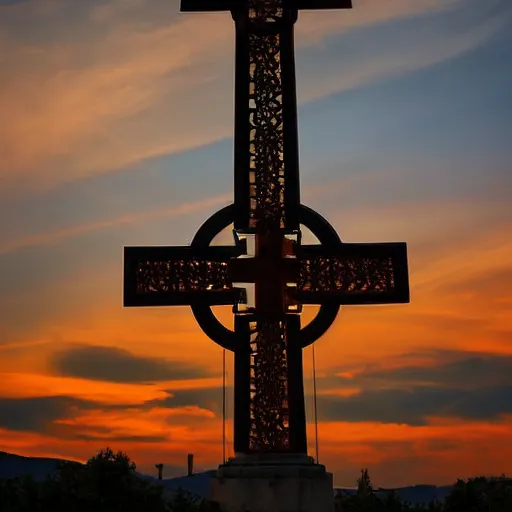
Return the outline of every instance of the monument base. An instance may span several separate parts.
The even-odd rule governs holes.
[[[211,499],[219,503],[225,512],[334,512],[333,474],[327,472],[325,466],[316,464],[313,458],[304,455],[274,454],[252,454],[237,456],[218,468],[217,476],[212,479]]]

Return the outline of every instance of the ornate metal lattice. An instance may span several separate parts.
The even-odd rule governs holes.
[[[283,17],[283,0],[249,0],[249,31],[248,35],[249,53],[249,142],[250,146],[249,181],[250,193],[249,228],[256,228],[259,222],[264,221],[271,228],[285,227],[285,175],[283,121],[283,89],[281,63],[281,40],[278,26]],[[255,323],[251,341],[250,384],[250,419],[249,450],[259,452],[286,451],[290,446],[288,402],[288,370],[286,344],[286,330],[284,320],[272,320],[260,318]]]
[[[229,279],[228,275],[227,262],[221,261],[192,260],[144,261],[140,261],[137,270],[137,293],[165,293],[219,291],[228,291],[232,289],[232,284]]]
[[[250,384],[250,432],[249,447],[251,451],[262,452],[278,452],[288,450],[290,441],[289,432],[288,390],[288,369],[285,322],[260,320],[253,323],[254,330],[251,341]]]
[[[355,293],[386,292],[392,291],[395,285],[393,258],[372,258],[350,259],[332,256],[333,257],[318,257],[301,260],[301,269],[297,287],[297,292],[320,292],[324,293],[335,292]]]
[[[250,0],[249,5],[249,108],[250,152],[249,175],[250,199],[249,227],[254,228],[259,219],[268,219],[284,227],[284,189],[285,185],[284,172],[283,131],[283,104],[282,99],[283,89],[280,59],[280,36],[278,31],[268,29],[279,21],[283,14],[282,0]]]

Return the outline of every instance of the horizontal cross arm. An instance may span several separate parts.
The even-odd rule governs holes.
[[[248,0],[181,0],[180,12],[201,12],[224,11],[229,11],[240,5],[243,2]],[[352,8],[352,0],[289,0],[290,6],[299,10],[349,9]]]
[[[124,307],[149,306],[189,305],[201,302],[211,305],[229,305],[246,302],[245,290],[233,287],[229,278],[227,261],[238,256],[245,250],[242,246],[214,246],[201,249],[188,246],[180,247],[125,247],[124,256]]]
[[[229,11],[235,5],[233,0],[181,0],[180,12],[199,12],[222,11]]]
[[[294,297],[303,304],[319,304],[331,302],[343,305],[409,303],[409,291],[407,249],[406,243],[357,244],[343,243],[339,249],[326,250],[321,246],[301,246],[298,254],[301,264],[301,271]]]

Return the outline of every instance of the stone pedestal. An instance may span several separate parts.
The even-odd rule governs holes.
[[[212,480],[211,498],[220,504],[225,512],[334,512],[334,498],[332,474],[327,472],[325,466],[316,464],[312,457],[297,455],[239,455],[219,467],[217,474]]]

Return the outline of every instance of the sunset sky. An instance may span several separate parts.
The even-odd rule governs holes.
[[[31,456],[51,456],[85,460],[105,445],[128,452],[141,470],[155,475],[154,463],[163,462],[165,477],[184,472],[187,452],[195,452],[197,469],[214,468],[221,460],[221,349],[200,332],[188,308],[122,309],[122,246],[187,244],[205,218],[232,200],[233,104],[233,23],[229,14],[179,14],[178,0],[0,0],[0,450]],[[375,485],[444,484],[475,474],[512,473],[512,65],[512,3],[508,0],[354,0],[353,11],[301,13],[296,27],[302,200],[328,218],[346,242],[408,241],[412,304],[380,307],[345,307],[326,336],[316,344],[321,462],[334,472],[337,486],[354,486],[360,467],[368,467]],[[304,352],[310,448],[314,454],[311,348]],[[229,308],[220,308],[219,315],[229,321]],[[229,355],[228,382],[232,380],[232,359]]]

